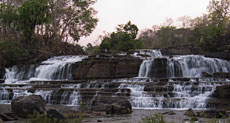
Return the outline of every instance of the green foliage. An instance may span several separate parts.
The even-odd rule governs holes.
[[[49,10],[48,1],[49,0],[27,0],[18,8],[19,18],[18,25],[20,30],[22,30],[22,31],[26,37],[31,37],[31,36],[34,32],[35,26],[50,22]]]
[[[12,65],[20,63],[25,62],[29,56],[29,54],[27,50],[23,48],[21,44],[13,41],[4,41],[0,43],[0,56],[4,59],[6,60],[8,65]]]
[[[5,4],[7,3],[1,3],[0,6],[0,22],[5,25],[9,27],[13,26],[14,28],[16,23],[14,22],[18,20],[18,15],[16,13],[17,10],[12,6],[10,5]]]
[[[132,49],[138,49],[143,48],[143,45],[141,41],[135,39],[138,32],[138,29],[136,25],[132,24],[130,23],[132,22],[129,22],[125,25],[119,25],[116,32],[111,33],[109,36],[105,36],[102,41],[102,42],[99,47],[99,52],[111,53],[115,53],[124,51],[124,52],[128,51]]]
[[[140,123],[168,123],[164,120],[164,116],[161,114],[156,114],[152,117],[153,116],[147,116],[143,118],[142,117],[142,122]],[[172,123],[172,122],[171,121],[171,123]]]
[[[198,119],[196,116],[192,116],[190,120],[190,123],[194,123],[199,120]]]

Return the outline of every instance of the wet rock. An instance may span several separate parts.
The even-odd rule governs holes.
[[[50,109],[46,111],[49,117],[49,118],[53,119],[57,119],[58,121],[61,120],[66,120],[66,118],[60,113],[56,110],[54,109]]]
[[[150,77],[161,78],[167,78],[168,76],[167,66],[168,62],[167,64],[168,61],[167,58],[158,58],[154,59],[150,73]]]
[[[7,116],[8,115],[6,115],[2,113],[0,113],[0,119],[2,119],[4,121],[11,121],[16,120],[12,118]]]
[[[221,111],[211,110],[207,110],[205,111],[197,112],[197,116],[199,117],[206,118],[227,118],[228,117],[228,113],[225,111]]]
[[[3,79],[5,74],[5,68],[1,66],[0,67],[0,79]],[[1,84],[1,80],[0,82]]]
[[[206,72],[202,72],[202,77],[212,77],[212,75]]]
[[[109,56],[111,57],[92,57],[88,59],[86,59],[81,62],[77,63],[73,65],[73,79],[102,79],[121,78],[125,78],[134,77],[138,76],[139,68],[142,62],[142,60],[137,58],[129,57],[124,57],[124,58]]]
[[[184,115],[189,116],[196,116],[196,115],[192,109],[191,108],[187,110],[184,114]]]
[[[217,73],[213,73],[213,77],[218,78],[230,78],[230,73],[220,72],[215,72]]]
[[[229,100],[229,103],[230,101],[229,98],[230,100],[230,85],[223,85],[221,86],[217,86],[215,92],[214,90],[213,96],[218,99],[224,99]]]
[[[29,96],[22,96],[17,98],[13,100],[12,100],[11,104],[11,108],[14,113],[18,116],[20,117],[27,118],[27,117],[35,112],[41,113],[45,113],[45,109],[46,103],[44,99],[39,95],[31,95]]]

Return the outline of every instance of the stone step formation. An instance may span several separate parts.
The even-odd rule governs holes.
[[[95,110],[98,110],[120,100],[127,105],[126,100],[129,101],[134,109],[186,109],[190,108],[197,109],[228,109],[230,102],[227,93],[228,93],[228,85],[230,81],[230,61],[212,58],[207,58],[203,56],[196,55],[176,56],[163,56],[159,50],[143,50],[129,54],[113,56],[109,55],[81,56],[64,56],[54,57],[42,62],[40,65],[36,65],[16,66],[6,69],[5,77],[4,80],[0,81],[0,104],[10,104],[12,100],[20,96],[37,95],[41,95],[45,100],[47,104],[56,105],[79,106],[84,103],[88,107]],[[222,90],[226,95],[222,96]]]
[[[143,109],[157,109],[161,108],[184,109],[188,108],[201,109],[206,109],[215,108],[215,105],[221,105],[218,103],[225,103],[220,101],[212,95],[217,86],[225,85],[229,82],[215,82],[209,81],[205,82],[195,81],[163,81],[139,82],[121,82],[113,80],[105,80],[97,82],[94,80],[88,81],[49,81],[48,83],[45,81],[32,81],[25,84],[1,84],[0,91],[0,102],[9,104],[12,100],[20,96],[35,95],[40,95],[46,100],[47,104],[57,104],[73,106],[79,106],[83,102],[89,106],[93,106],[94,103],[109,101],[113,100],[126,99],[130,101],[132,105],[132,108]],[[183,80],[179,78],[177,79]]]

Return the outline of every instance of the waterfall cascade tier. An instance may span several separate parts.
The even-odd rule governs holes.
[[[31,81],[26,84],[1,84],[0,91],[0,103],[4,103],[7,104],[11,102],[11,100],[20,96],[33,95],[41,95],[45,99],[48,104],[57,104],[74,106],[78,106],[81,102],[85,102],[88,105],[92,105],[95,98],[99,97],[108,100],[124,98],[128,99],[131,103],[133,108],[140,109],[160,109],[164,108],[177,109],[185,109],[189,108],[200,109],[206,109],[215,108],[215,104],[217,104],[218,100],[211,96],[216,86],[224,85],[228,83],[227,81],[220,82],[213,80],[212,81],[208,80],[208,81],[200,79],[184,79],[184,80],[180,78],[172,80],[160,79],[155,80],[147,79],[130,78],[128,79],[102,80],[74,81]]]
[[[14,83],[20,83],[27,82],[27,80],[68,80],[72,79],[71,65],[74,63],[79,62],[88,57],[86,56],[56,56],[58,57],[53,57],[45,61],[44,61],[39,65],[32,65],[18,66],[14,66],[10,68],[6,69],[5,79],[5,83],[9,83],[7,84]]]
[[[203,73],[212,74],[218,72],[224,72],[229,73],[230,71],[230,61],[214,58],[209,58],[199,55],[193,55],[175,56],[169,57],[160,55],[156,55],[158,54],[162,54],[155,51],[156,52],[152,52],[152,54],[156,53],[157,54],[155,55],[149,55],[152,57],[149,57],[145,60],[142,63],[140,67],[139,73],[139,77],[152,77],[163,78],[184,77],[188,77],[192,78],[197,77],[201,78]]]
[[[172,57],[163,56],[159,50],[141,50],[131,55],[138,59],[137,71],[140,64],[140,67],[138,77],[122,79],[93,79],[97,76],[93,76],[91,80],[72,80],[72,65],[77,62],[80,62],[88,56],[62,56],[50,58],[39,65],[34,65],[16,66],[6,69],[5,79],[4,83],[0,83],[0,104],[9,104],[14,99],[20,96],[33,95],[40,95],[45,99],[48,104],[57,104],[74,106],[78,106],[82,102],[84,102],[91,107],[94,106],[94,102],[99,98],[105,100],[117,100],[124,98],[129,100],[133,108],[142,109],[160,109],[164,108],[177,109],[185,109],[189,108],[200,109],[212,109],[221,104],[228,105],[228,102],[220,102],[217,98],[212,95],[218,85],[219,86],[229,84],[230,80],[226,78],[215,78],[211,77],[207,78],[202,77],[204,73],[212,75],[218,72],[230,73],[230,62],[228,61],[214,58],[209,58],[198,55],[172,56]],[[112,71],[120,70],[118,75],[131,72],[130,71],[122,72],[125,70],[130,68],[135,60],[131,59],[120,61],[118,60],[112,61],[112,58],[103,57],[103,63],[98,57],[91,59],[89,66],[89,62],[84,63],[88,65],[88,69],[92,75],[97,75],[92,68],[97,68],[104,71],[111,71],[105,75],[114,74]],[[103,69],[101,69],[105,60],[109,61]],[[92,60],[99,60],[96,62]],[[109,66],[113,63],[112,67]]]

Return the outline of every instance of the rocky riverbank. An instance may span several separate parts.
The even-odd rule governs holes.
[[[162,114],[166,122],[183,123],[189,123],[193,117],[184,115],[187,110],[178,110],[162,109],[148,110],[138,109],[134,109],[131,114],[121,115],[104,115],[92,114],[88,115],[83,119],[82,123],[94,123],[98,122],[107,123],[140,123],[144,117],[149,116],[155,117],[155,114]],[[46,109],[57,109],[61,112],[63,113],[66,112],[72,112],[76,111],[76,109],[78,108],[69,106],[51,105],[47,105]],[[197,117],[199,123],[205,123],[210,122],[215,120],[215,118],[207,118]],[[0,113],[6,112],[10,112],[11,108],[10,109],[10,105],[2,105],[1,103],[0,108]],[[216,120],[220,121],[224,123],[229,123],[226,121],[230,121],[229,118],[217,118]],[[14,123],[23,123],[27,121],[26,119],[21,119],[17,121],[14,121]],[[201,112],[200,110],[196,110],[195,113],[197,112]],[[7,122],[3,122],[6,123],[13,123],[9,121]]]

